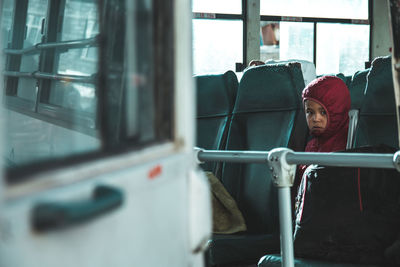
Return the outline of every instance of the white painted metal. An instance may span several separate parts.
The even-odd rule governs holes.
[[[247,0],[247,39],[246,41],[247,45],[246,56],[247,62],[244,62],[247,66],[251,60],[260,60],[260,0]]]
[[[292,223],[291,202],[290,187],[279,187],[278,190],[279,208],[280,230],[281,247],[282,267],[294,267],[294,253],[293,240]]]
[[[84,267],[119,266],[203,266],[202,249],[211,232],[211,212],[210,199],[207,181],[196,168],[192,149],[194,141],[194,98],[191,66],[191,22],[190,1],[178,0],[174,2],[176,48],[175,53],[175,141],[146,148],[135,152],[39,174],[25,182],[6,186],[1,198],[3,204],[0,216],[0,267],[27,267],[80,266]],[[33,206],[42,201],[63,202],[77,201],[89,198],[95,185],[111,185],[124,191],[124,201],[122,206],[91,221],[64,229],[40,233],[32,230],[30,217]],[[154,176],[154,170],[158,170]]]
[[[347,138],[346,149],[348,149],[352,148],[354,141],[354,136],[358,122],[359,112],[359,110],[355,109],[353,109],[349,111],[349,121],[348,134]]]

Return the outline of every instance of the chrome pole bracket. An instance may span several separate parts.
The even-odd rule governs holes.
[[[400,151],[397,151],[393,156],[393,163],[395,167],[396,170],[400,172]]]
[[[198,147],[194,147],[194,155],[195,163],[198,164],[202,164],[206,162],[200,160],[199,157],[199,153],[204,151],[204,149]]]
[[[295,176],[296,165],[290,164],[287,163],[286,158],[287,153],[294,151],[287,148],[276,148],[271,150],[268,154],[268,162],[275,186],[280,187],[290,187],[293,185]]]

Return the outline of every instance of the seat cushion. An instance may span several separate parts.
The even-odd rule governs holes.
[[[378,267],[375,265],[364,265],[354,264],[340,263],[328,262],[316,260],[309,259],[295,258],[294,265],[297,267],[351,267]],[[266,267],[281,266],[281,256],[279,255],[267,255],[262,257],[258,263],[258,267]]]
[[[209,263],[213,265],[230,263],[231,264],[236,262],[241,263],[255,263],[266,253],[278,253],[280,245],[279,239],[279,235],[266,234],[266,235],[239,234],[231,235],[223,235],[215,234],[210,242],[210,249],[207,251]]]

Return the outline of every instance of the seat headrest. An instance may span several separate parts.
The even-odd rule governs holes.
[[[296,63],[291,63],[287,64],[263,65],[251,68],[244,73],[239,85],[238,94],[234,111],[233,113],[244,112],[289,110],[299,108],[301,102],[299,94],[304,87],[304,81],[302,75],[300,64]]]
[[[227,115],[232,112],[233,107],[237,92],[238,82],[236,75],[233,71],[229,71],[223,74],[195,76],[196,83],[197,101],[197,117],[220,116]]]
[[[394,94],[394,88],[392,74],[391,59],[390,55],[386,57],[380,57],[375,59],[372,63],[371,69],[367,76],[367,82],[364,101],[361,108],[360,114],[384,114],[391,115],[396,114],[396,106]]]
[[[307,85],[313,80],[316,78],[316,69],[314,63],[309,61],[296,59],[290,59],[288,60],[278,60],[280,61],[273,60],[269,60],[265,62],[266,64],[285,63],[291,63],[296,62],[300,63],[305,85]]]
[[[348,86],[350,91],[352,108],[357,109],[359,109],[362,103],[363,97],[365,92],[367,81],[367,74],[368,74],[370,70],[369,68],[364,70],[355,72],[351,78],[351,80]]]

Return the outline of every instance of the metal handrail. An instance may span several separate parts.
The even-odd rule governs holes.
[[[13,55],[20,55],[40,52],[40,51],[45,49],[60,48],[78,48],[88,46],[97,46],[98,44],[98,40],[97,36],[92,38],[66,41],[57,42],[45,43],[39,43],[35,45],[26,48],[20,49],[13,49],[7,48],[2,51],[6,54]]]
[[[18,77],[34,78],[41,79],[46,79],[63,81],[70,82],[91,83],[91,84],[95,83],[96,79],[95,80],[95,75],[87,76],[76,75],[54,74],[36,71],[34,72],[30,72],[8,71],[4,71],[3,73],[5,76]]]
[[[393,157],[398,154],[354,153],[342,153],[338,152],[332,153],[316,152],[297,152],[289,151],[286,156],[287,163],[292,164],[316,164],[329,166],[348,167],[388,168],[398,168],[399,162],[395,161]],[[198,153],[198,159],[201,161],[207,161],[241,163],[267,163],[269,151],[231,151],[209,150],[200,150]]]

